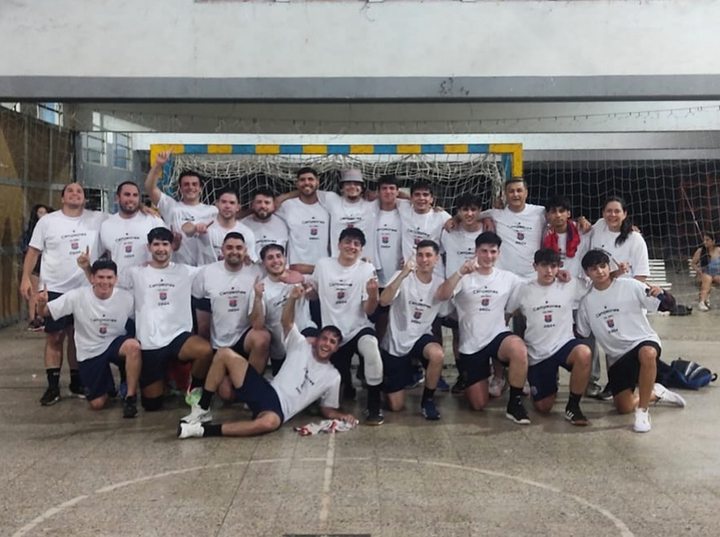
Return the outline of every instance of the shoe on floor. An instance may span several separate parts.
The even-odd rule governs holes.
[[[191,423],[179,422],[177,432],[177,437],[180,439],[192,438],[195,437],[199,438],[203,437],[204,431],[201,423]]]
[[[501,377],[497,377],[494,375],[490,377],[489,388],[488,387],[490,397],[497,398],[501,396],[506,384],[505,378]]]
[[[605,385],[605,386],[601,392],[597,397],[597,399],[604,401],[609,401],[613,399],[613,396],[611,388],[609,382]]]
[[[566,407],[565,412],[565,417],[572,425],[579,426],[587,426],[589,423],[589,421],[579,407],[574,408]]]
[[[138,415],[137,402],[136,395],[131,397],[126,397],[123,401],[123,418],[129,419],[134,418]]]
[[[512,421],[517,424],[526,425],[531,423],[527,412],[522,403],[517,403],[512,405],[508,405],[506,412],[506,417]]]
[[[450,387],[443,377],[441,376],[438,382],[436,387],[437,391],[446,393],[450,391]]]
[[[633,429],[636,432],[643,433],[651,431],[651,422],[649,413],[648,409],[636,408],[635,413],[635,419]]]
[[[210,410],[203,410],[200,406],[196,404],[191,407],[191,412],[180,420],[182,424],[183,423],[203,423],[212,421],[212,414]]]
[[[465,387],[465,383],[461,376],[458,376],[458,377],[455,383],[452,387],[451,390],[451,394],[455,395],[459,395],[464,393]]]
[[[421,407],[421,412],[425,419],[432,421],[439,420],[440,416],[439,411],[438,411],[433,399],[428,399]]]
[[[43,406],[52,406],[60,400],[60,393],[59,388],[48,387],[44,393],[40,400],[40,404]]]
[[[370,409],[366,409],[365,414],[365,425],[374,426],[378,426],[384,424],[384,418],[383,414],[381,410],[375,411],[371,411]]]
[[[654,404],[659,405],[665,405],[679,407],[686,407],[686,400],[679,394],[668,389],[661,384],[655,382],[653,389],[653,393],[656,395],[657,399]]]
[[[86,399],[85,391],[82,385],[78,382],[75,383],[71,382],[69,386],[69,393],[70,397],[73,397],[81,399]]]
[[[705,302],[699,302],[697,306],[697,309],[700,311],[706,312],[710,310]]]
[[[590,383],[586,389],[585,394],[586,397],[598,399],[602,391],[602,387],[598,384],[594,383]]]
[[[425,380],[425,374],[422,368],[414,373],[413,373],[412,377],[410,381],[406,387],[406,389],[412,389],[418,387],[423,384],[424,384]]]

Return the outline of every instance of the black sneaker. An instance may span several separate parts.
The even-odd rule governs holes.
[[[137,404],[137,400],[134,396],[132,397],[128,397],[124,399],[123,404],[123,418],[135,418],[138,414]]]
[[[451,394],[455,395],[459,395],[464,393],[465,385],[464,381],[460,375],[451,389]]]
[[[60,400],[60,393],[59,388],[48,387],[44,393],[40,400],[40,404],[43,406],[52,406]]]
[[[80,382],[74,382],[76,383],[71,382],[69,386],[69,393],[71,397],[77,397],[75,398],[85,399],[86,397],[84,389]]]
[[[506,417],[515,423],[525,425],[530,424],[529,416],[526,410],[521,403],[515,403],[517,404],[508,405],[506,412]]]
[[[383,414],[381,410],[372,411],[368,408],[365,412],[365,425],[374,426],[378,426],[384,424],[384,418]]]
[[[582,412],[579,406],[574,408],[568,406],[565,410],[565,417],[572,425],[579,426],[587,426],[590,422]]]
[[[604,401],[609,401],[613,399],[613,396],[611,388],[609,383],[608,382],[602,391],[597,397],[597,399]]]

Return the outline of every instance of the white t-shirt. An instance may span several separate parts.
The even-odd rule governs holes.
[[[590,236],[580,234],[580,242],[578,246],[574,257],[567,257],[567,233],[558,233],[558,248],[561,259],[561,268],[569,272],[573,279],[577,278],[587,280],[587,278],[582,267],[582,259],[585,254],[590,248]]]
[[[84,209],[79,217],[69,217],[60,210],[48,214],[39,220],[35,228],[29,246],[42,252],[42,260],[40,276],[40,288],[46,283],[49,292],[63,293],[89,284],[83,271],[77,264],[77,258],[90,247],[90,264],[100,256],[100,245],[99,234],[101,225],[107,214]]]
[[[398,209],[402,223],[402,248],[403,256],[406,260],[415,253],[417,244],[423,240],[431,240],[437,243],[440,248],[441,245],[441,236],[444,224],[452,217],[445,211],[438,212],[433,209],[426,213],[416,213],[411,203],[406,200],[398,200]],[[441,262],[436,265],[436,271],[441,277],[444,276],[444,269]]]
[[[319,203],[307,204],[297,198],[285,200],[275,214],[283,219],[288,226],[289,236],[287,257],[289,264],[304,264],[315,265],[319,259],[328,257],[328,247],[330,224],[330,217],[327,210]]]
[[[178,263],[182,263],[194,266],[198,265],[198,258],[200,249],[198,236],[188,237],[182,230],[182,225],[187,222],[198,223],[209,223],[215,218],[218,212],[217,207],[200,203],[196,205],[189,205],[181,201],[177,201],[163,193],[157,206],[164,220],[171,230],[182,234],[182,240],[179,249],[174,252],[173,260]]]
[[[582,280],[573,279],[566,283],[556,281],[547,286],[540,285],[536,280],[516,287],[511,296],[507,309],[511,311],[519,308],[527,320],[527,328],[524,337],[528,352],[528,363],[532,366],[552,356],[564,345],[575,337],[573,330],[573,310],[577,308],[580,301],[589,289]]]
[[[505,313],[513,312],[507,307],[512,290],[525,281],[514,273],[495,268],[490,275],[484,275],[474,272],[461,278],[454,291],[454,302],[458,313],[460,342],[459,351],[464,354],[472,354],[484,348],[499,334],[507,331],[505,319]]]
[[[341,265],[336,258],[325,258],[317,261],[314,272],[308,279],[318,292],[321,309],[321,316],[324,325],[332,324],[340,329],[343,337],[342,346],[350,341],[361,329],[373,326],[363,308],[363,302],[368,299],[366,287],[368,280],[375,277],[375,271],[372,264],[359,260],[354,265],[347,267]]]
[[[198,298],[210,298],[212,312],[211,329],[211,345],[216,349],[223,347],[232,347],[251,326],[249,316],[253,306],[252,298],[254,282],[262,274],[256,265],[244,266],[238,271],[234,272],[227,270],[224,261],[219,261],[203,267],[194,279],[192,285],[192,295]]]
[[[441,244],[446,256],[446,260],[445,277],[448,278],[453,274],[458,271],[465,262],[475,257],[475,238],[484,231],[482,227],[477,231],[466,231],[460,226],[458,226],[450,232],[444,230],[441,236]]]
[[[625,262],[630,264],[630,272],[622,275],[623,277],[632,278],[636,276],[650,276],[648,248],[642,235],[634,231],[629,234],[625,242],[619,246],[615,246],[615,240],[619,237],[620,233],[610,231],[605,221],[602,217],[594,225],[590,237],[590,243],[592,248],[598,248],[603,250],[609,254],[611,258],[611,268],[616,270],[618,262]]]
[[[543,235],[546,225],[546,212],[544,207],[536,205],[527,204],[521,212],[513,212],[507,207],[503,209],[491,209],[483,212],[480,217],[489,217],[493,219],[496,228],[495,232],[503,240],[496,268],[507,270],[523,277],[533,279],[536,275],[533,266],[535,252],[541,248]]]
[[[340,375],[330,362],[320,363],[313,356],[312,347],[301,334],[296,325],[292,327],[284,342],[285,346],[288,350],[286,359],[277,376],[272,380],[271,385],[278,395],[285,421],[289,420],[299,412],[320,398],[321,406],[335,409],[339,408]]]
[[[74,315],[74,338],[77,350],[77,361],[81,362],[101,355],[117,337],[126,335],[126,323],[134,314],[134,305],[133,296],[127,291],[115,288],[112,295],[106,299],[100,299],[94,293],[90,286],[71,290],[54,300],[48,302],[47,306],[53,318],[58,319],[67,315]]]
[[[143,350],[154,350],[167,346],[178,336],[184,332],[191,332],[193,327],[191,307],[191,285],[198,268],[174,263],[170,263],[166,268],[160,269],[149,266],[141,266],[131,267],[118,277],[118,286],[131,291],[135,300],[136,324],[136,337],[140,342]]]
[[[281,317],[283,309],[289,297],[294,285],[281,282],[275,282],[266,276],[262,281],[264,285],[263,299],[262,301],[265,320],[265,328],[271,333],[271,341],[270,356],[274,359],[282,359],[286,354]],[[310,327],[317,327],[311,319],[309,305],[309,301],[304,297],[296,302],[294,322],[300,332]],[[254,289],[252,299],[254,301]]]
[[[338,246],[340,234],[345,228],[352,227],[360,229],[364,234],[366,241],[361,256],[370,259],[376,267],[380,267],[375,248],[375,233],[376,219],[379,206],[377,202],[371,202],[361,198],[352,204],[334,192],[318,191],[317,193],[319,202],[327,209],[330,216],[330,245],[332,258],[338,256]]]
[[[382,269],[378,271],[379,288],[384,288],[390,283],[392,274],[400,268],[400,262],[402,261],[401,236],[401,227],[402,225],[397,208],[389,211],[379,210],[377,216],[375,234],[378,252],[377,255]]]
[[[422,283],[413,270],[401,283],[390,307],[388,329],[382,342],[381,347],[394,356],[401,357],[407,355],[420,337],[426,334],[431,334],[433,322],[437,316],[443,301],[438,300],[435,295],[444,280],[433,273],[430,283]],[[401,271],[397,271],[389,280],[391,282],[399,275]]]
[[[256,260],[260,258],[260,252],[264,246],[271,244],[277,244],[283,247],[287,255],[287,247],[289,234],[287,225],[283,219],[273,214],[269,219],[263,222],[258,221],[251,215],[241,220],[241,223],[248,227],[254,234]]]
[[[214,221],[212,225],[208,227],[206,233],[198,235],[200,246],[198,261],[198,265],[207,265],[224,259],[222,252],[222,244],[227,234],[231,232],[237,232],[243,235],[248,254],[254,263],[258,258],[256,248],[256,244],[254,232],[240,221],[237,221],[232,229],[228,229],[220,226],[219,222]]]
[[[661,344],[657,334],[651,327],[643,310],[657,311],[660,303],[660,299],[646,295],[647,287],[642,283],[631,278],[615,279],[606,290],[602,291],[592,288],[580,303],[577,319],[577,331],[585,337],[592,332],[606,353],[609,367],[613,365],[616,361],[643,341],[649,340]]]
[[[132,218],[122,218],[119,213],[109,216],[102,224],[100,229],[101,251],[109,251],[112,259],[117,265],[119,274],[127,268],[149,262],[151,258],[148,248],[147,234],[153,229],[159,227],[165,227],[164,221],[159,217],[137,212]]]

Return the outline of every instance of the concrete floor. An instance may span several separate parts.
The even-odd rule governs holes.
[[[176,422],[188,409],[179,403],[155,415],[140,414],[137,420],[122,420],[119,403],[102,412],[92,412],[83,401],[68,398],[46,409],[37,402],[45,386],[41,357],[43,337],[15,327],[0,331],[0,533],[18,536],[176,535],[249,537],[306,534],[359,534],[377,536],[634,536],[720,535],[720,428],[717,423],[720,388],[714,385],[697,392],[685,392],[688,408],[652,408],[653,431],[645,436],[631,432],[632,417],[615,415],[609,403],[585,400],[583,408],[593,422],[589,428],[573,428],[560,415],[567,395],[567,379],[564,375],[558,412],[544,418],[531,411],[532,425],[520,428],[504,418],[505,396],[480,413],[471,413],[460,398],[442,394],[438,398],[443,420],[429,424],[418,413],[420,389],[410,391],[408,411],[386,415],[386,424],[379,428],[365,427],[333,436],[299,437],[288,424],[272,435],[254,439],[175,439]],[[653,317],[653,322],[663,340],[666,361],[681,355],[720,371],[717,349],[719,310],[687,317]],[[244,410],[229,407],[218,412],[219,420],[248,415]],[[316,419],[304,413],[291,422],[296,425]]]

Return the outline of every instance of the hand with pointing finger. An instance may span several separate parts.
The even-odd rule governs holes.
[[[262,296],[264,292],[264,284],[261,280],[259,276],[257,276],[254,284],[254,288],[255,296],[258,297],[262,297]]]
[[[78,266],[84,270],[88,269],[90,266],[90,252],[88,244],[84,253],[80,254],[77,259]]]
[[[196,234],[203,234],[207,233],[208,228],[213,224],[214,220],[208,223],[202,223],[202,222],[195,225],[196,229]]]

